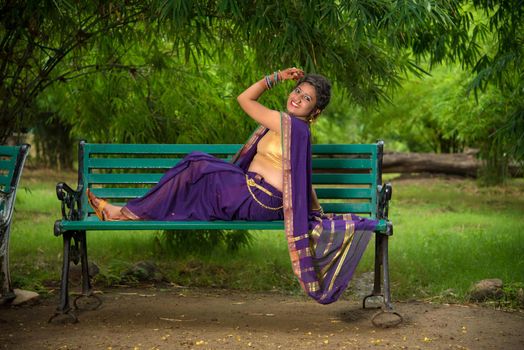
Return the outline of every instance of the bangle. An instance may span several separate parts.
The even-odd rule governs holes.
[[[264,78],[266,86],[268,90],[272,88],[283,79],[281,77],[280,71],[274,71],[274,73],[267,75]],[[271,80],[271,76],[273,77],[273,81]]]
[[[272,88],[273,87],[271,83],[270,77],[271,76],[267,75],[265,77],[266,86],[268,90]]]

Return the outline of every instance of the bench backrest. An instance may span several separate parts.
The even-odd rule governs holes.
[[[241,144],[92,144],[81,142],[79,158],[79,185],[92,190],[97,196],[108,199],[115,203],[123,203],[129,199],[141,196],[154,184],[158,182],[164,172],[176,164],[190,151],[202,151],[224,159],[230,159],[241,148]],[[383,143],[379,142],[375,144],[321,144],[313,145],[313,184],[325,212],[340,213],[353,213],[373,217],[377,216],[377,186],[381,185],[381,171]],[[84,195],[82,207],[89,209],[87,214],[92,215],[92,211],[88,204]]]
[[[13,146],[0,146],[0,190],[3,194],[0,198],[0,218],[5,219],[10,216],[14,202],[16,193],[16,189],[21,176],[22,169],[30,147],[29,145],[23,144],[25,145]]]

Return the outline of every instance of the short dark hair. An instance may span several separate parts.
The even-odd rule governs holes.
[[[321,75],[317,74],[308,74],[298,80],[296,86],[298,86],[303,83],[309,83],[315,88],[317,101],[316,106],[318,109],[323,110],[329,103],[331,95],[331,84],[328,79]]]

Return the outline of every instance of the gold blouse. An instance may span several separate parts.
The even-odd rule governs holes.
[[[282,156],[281,135],[271,130],[269,130],[262,138],[258,143],[257,148],[257,152],[253,159],[263,159],[262,161],[267,164],[271,164],[275,168],[282,171]]]

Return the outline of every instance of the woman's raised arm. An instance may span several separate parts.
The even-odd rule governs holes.
[[[298,80],[304,75],[303,71],[297,68],[289,68],[279,72],[269,75],[253,84],[238,96],[237,100],[242,109],[252,118],[260,124],[280,134],[281,129],[280,112],[275,110],[270,109],[258,102],[259,97],[269,88],[280,81],[287,80]]]

